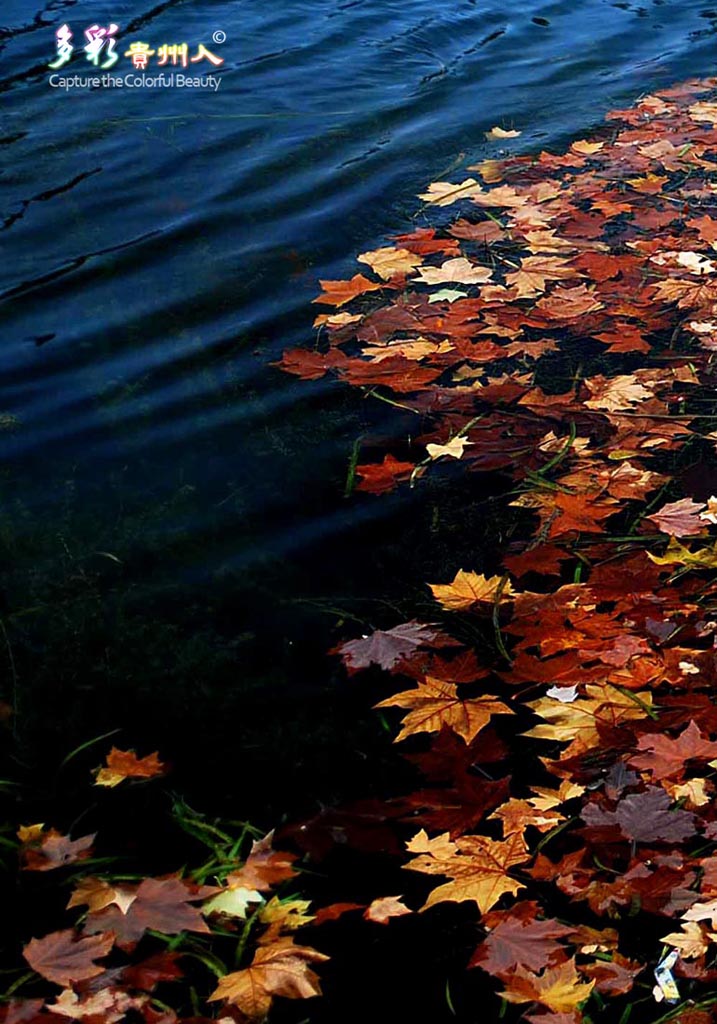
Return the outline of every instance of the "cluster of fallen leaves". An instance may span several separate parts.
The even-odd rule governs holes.
[[[59,1018],[102,1024],[131,1020],[152,1024],[174,1024],[185,1019],[200,1024],[220,1018],[228,1024],[264,1021],[276,997],[301,1000],[321,993],[316,966],[329,958],[312,946],[295,941],[295,932],[318,919],[309,912],[309,901],[276,891],[297,877],[296,854],[274,849],[271,834],[264,836],[245,823],[239,833],[228,824],[208,820],[177,801],[173,812],[177,825],[199,843],[201,864],[155,877],[107,871],[114,858],[96,856],[94,833],[74,838],[44,824],[23,825],[17,832],[17,856],[24,889],[33,873],[59,871],[62,885],[67,886],[66,907],[75,923],[30,939],[22,949],[23,966],[14,971],[4,964],[7,988],[0,1002],[0,1020],[6,1024],[56,1024]],[[166,769],[156,753],[140,758],[134,752],[113,748],[95,775],[95,786],[106,787],[142,782],[163,775]],[[364,911],[367,919],[381,923],[401,912],[391,899],[378,899]]]
[[[604,130],[561,153],[487,161],[461,182],[436,182],[421,196],[439,224],[396,237],[394,243],[358,256],[365,269],[348,281],[323,281],[316,348],[285,352],[281,367],[308,380],[330,373],[416,415],[412,441],[358,467],[359,489],[376,495],[460,462],[471,472],[502,471],[511,481],[505,511],[520,516],[526,539],[486,556],[493,566],[453,567],[452,578],[430,585],[441,625],[414,620],[343,644],[339,649],[350,675],[376,665],[400,679],[400,690],[379,703],[403,713],[398,737],[428,779],[427,788],[393,802],[391,815],[420,828],[407,843],[407,869],[428,876],[424,912],[440,904],[473,903],[479,941],[468,966],[491,974],[504,1001],[522,1005],[531,1024],[576,1024],[607,1000],[663,999],[652,973],[667,948],[680,953],[673,973],[683,998],[702,998],[717,981],[717,623],[714,358],[717,345],[717,82],[694,81],[641,99],[634,107],[609,113]],[[451,624],[468,623],[493,643],[474,648],[453,638],[467,633]],[[701,458],[706,466],[687,488],[676,468]],[[701,1007],[674,1015],[687,1024],[708,1024],[712,1011]],[[366,804],[353,819],[371,816]]]

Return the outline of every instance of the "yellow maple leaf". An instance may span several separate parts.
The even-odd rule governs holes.
[[[486,138],[491,139],[505,139],[517,137],[521,135],[521,131],[517,130],[506,130],[498,126],[497,125],[484,133]]]
[[[429,185],[427,193],[419,194],[419,198],[426,202],[443,207],[465,198],[471,198],[484,192],[482,187],[474,178],[468,178],[459,185],[448,182],[436,182]]]
[[[502,993],[503,999],[513,1003],[538,1002],[552,1010],[555,1014],[569,1013],[588,998],[595,984],[594,980],[582,984],[576,968],[576,961],[572,959],[553,968],[548,968],[540,975],[536,975],[518,966],[512,973],[506,991]]]
[[[679,564],[693,566],[697,568],[717,568],[717,544],[694,551],[691,551],[671,535],[665,554],[661,556],[657,556],[648,552],[648,557],[657,565]]]
[[[492,604],[495,600],[500,586],[504,578],[496,576],[488,578],[483,575],[459,569],[451,584],[429,584],[433,595],[445,609],[454,611],[465,610],[477,603],[483,602]],[[506,600],[516,593],[507,579],[501,591],[501,600]]]
[[[609,685],[596,683],[585,686],[585,696],[579,696],[573,703],[564,703],[545,696],[527,705],[546,722],[535,726],[524,735],[563,742],[570,741],[571,745],[562,756],[571,756],[597,745],[600,741],[598,723],[612,728],[626,720],[647,717],[646,708],[652,705],[652,694],[647,691],[627,694]]]
[[[587,140],[579,140],[572,143],[570,148],[574,152],[584,155],[590,155],[599,151],[604,147],[604,142],[590,142]]]
[[[365,263],[382,279],[388,280],[398,274],[409,274],[422,264],[422,258],[409,250],[387,246],[363,253],[357,257],[358,261]]]

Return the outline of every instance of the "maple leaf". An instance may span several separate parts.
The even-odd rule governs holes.
[[[367,264],[381,279],[388,280],[398,274],[407,274],[413,272],[422,262],[422,258],[409,250],[400,248],[398,249],[388,246],[358,255],[357,260]]]
[[[166,950],[155,954],[136,964],[131,964],[123,969],[122,976],[122,981],[130,987],[150,992],[161,982],[174,980],[183,976],[183,972],[177,965],[178,954]]]
[[[199,887],[175,876],[163,879],[147,878],[140,882],[133,893],[135,897],[125,912],[116,900],[102,909],[88,913],[85,929],[88,933],[111,931],[117,936],[117,945],[123,949],[132,949],[149,928],[171,935],[186,931],[205,933],[209,930],[198,909],[189,904],[215,894],[217,890],[213,887]]]
[[[136,897],[136,886],[115,886],[104,880],[92,876],[88,876],[79,880],[74,889],[67,905],[68,909],[78,906],[87,905],[90,911],[99,911],[112,904],[116,904],[125,915]]]
[[[681,956],[686,959],[692,959],[702,956],[708,949],[711,941],[717,941],[717,935],[709,932],[698,923],[693,920],[682,924],[680,932],[673,932],[663,937],[660,941],[665,944],[671,945],[679,950]]]
[[[695,833],[693,813],[680,810],[671,810],[671,800],[667,793],[659,787],[648,787],[644,792],[631,794],[623,798],[617,805],[615,811],[609,811],[589,803],[582,811],[582,819],[591,827],[600,828],[614,826],[621,832],[624,837],[635,842],[667,841],[680,842]]]
[[[447,260],[439,267],[423,267],[416,280],[429,285],[449,283],[472,284],[479,284],[487,282],[492,276],[491,268],[475,265],[463,256]]]
[[[494,697],[484,695],[463,700],[459,697],[456,685],[428,676],[416,688],[399,693],[376,704],[376,708],[395,706],[410,709],[402,721],[403,728],[396,738],[395,743],[419,732],[439,732],[444,725],[448,726],[468,743],[487,725],[495,714],[511,714],[515,713],[501,701]]]
[[[246,920],[247,911],[252,903],[264,903],[264,898],[257,890],[239,886],[229,886],[202,906],[202,914],[207,915],[217,913]]]
[[[521,135],[521,132],[517,130],[507,130],[495,125],[494,127],[484,133],[487,139],[505,139],[517,137]]]
[[[401,462],[389,453],[384,458],[383,463],[371,464],[365,464],[357,467],[357,474],[361,477],[356,489],[375,494],[379,494],[391,490],[402,480],[408,479],[417,467],[413,463]]]
[[[505,237],[506,233],[503,227],[492,220],[486,220],[475,223],[462,218],[450,225],[449,232],[457,238],[479,242],[486,245]]]
[[[302,348],[297,348],[284,351],[282,359],[272,364],[286,372],[307,380],[315,380],[325,376],[329,369],[348,365],[348,357],[339,349],[331,349],[327,354]]]
[[[687,760],[709,761],[717,756],[717,743],[711,742],[703,737],[693,719],[676,739],[659,734],[640,736],[637,746],[642,753],[630,758],[629,763],[640,771],[651,771],[653,781],[671,778],[681,778],[684,774]]]
[[[580,967],[583,975],[593,979],[597,991],[605,995],[616,996],[629,992],[633,987],[635,977],[644,969],[644,965],[631,961],[615,952],[611,961],[600,961]]]
[[[438,787],[417,791],[395,801],[407,809],[403,820],[414,824],[421,824],[433,829],[449,829],[451,837],[463,835],[483,819],[487,812],[508,800],[510,777],[493,782],[466,773],[457,776],[452,786]],[[469,749],[462,739],[451,733],[465,750]],[[442,733],[448,731],[444,726]]]
[[[529,298],[544,292],[548,280],[575,278],[580,272],[570,265],[568,259],[541,255],[533,255],[523,259],[520,267],[517,271],[506,274],[506,283],[516,289],[516,298]]]
[[[240,870],[227,875],[226,881],[233,886],[242,886],[262,892],[269,890],[278,883],[295,876],[297,872],[293,865],[298,855],[288,852],[274,850],[272,845],[274,832],[272,831],[261,839],[253,843],[250,853]]]
[[[717,497],[711,495],[707,500],[707,501],[705,510],[700,513],[699,518],[714,525],[717,525]]]
[[[558,511],[558,515],[550,521],[550,527],[548,533],[550,539],[575,531],[580,532],[602,532],[603,528],[601,521],[609,517],[619,510],[617,503],[611,499],[599,501],[591,494],[567,494],[560,491],[555,497],[553,504]]]
[[[513,798],[496,810],[490,817],[500,819],[502,823],[504,837],[516,833],[523,834],[528,826],[532,826],[543,832],[548,831],[564,820],[564,816],[555,810],[537,808],[531,801]]]
[[[347,672],[351,674],[375,664],[387,671],[393,669],[396,664],[422,647],[428,646],[439,638],[439,630],[433,625],[412,620],[387,630],[375,630],[362,638],[341,644],[333,650],[341,654]]]
[[[138,758],[133,750],[123,751],[113,747],[107,756],[105,766],[96,769],[95,785],[107,787],[114,787],[123,781],[130,778],[145,779],[151,778],[164,774],[167,767],[159,760],[157,751],[143,758]]]
[[[706,215],[699,217],[694,217],[686,221],[686,226],[696,231],[701,239],[709,244],[717,241],[717,221]]]
[[[361,274],[356,274],[349,280],[320,280],[320,284],[324,290],[322,294],[311,301],[315,303],[340,307],[358,296],[370,291],[379,290],[383,285],[372,281]]]
[[[547,1007],[555,1013],[570,1012],[587,999],[595,985],[594,981],[581,983],[576,967],[576,963],[573,959],[554,967],[549,967],[540,975],[534,974],[519,966],[514,971],[502,996],[506,1001],[514,1003],[538,1002]]]
[[[608,346],[608,352],[648,352],[652,349],[645,340],[641,331],[632,325],[628,324],[616,324],[614,330],[601,332],[593,336]]]
[[[663,505],[657,512],[647,515],[646,519],[655,524],[661,532],[679,537],[698,535],[704,531],[700,515],[705,508],[705,504],[694,502],[689,497]]]
[[[111,1024],[128,1019],[130,1011],[140,1011],[147,1000],[146,995],[132,997],[128,993],[110,988],[104,988],[98,992],[80,996],[69,988],[62,992],[53,1004],[47,1004],[47,1010],[71,1019],[91,1021],[98,1020],[105,1024]]]
[[[363,915],[364,919],[377,923],[387,925],[392,918],[396,917],[405,916],[413,912],[401,902],[402,896],[392,896],[375,899],[365,911]]]
[[[327,922],[337,920],[345,914],[354,910],[365,909],[365,905],[355,903],[345,902],[328,905],[330,906],[320,908],[315,916],[315,924],[318,925]]]
[[[403,867],[408,869],[430,874],[446,875],[452,880],[432,890],[421,910],[425,910],[438,903],[447,901],[452,902],[474,901],[482,913],[491,909],[504,893],[516,894],[524,886],[508,874],[511,868],[526,861],[529,855],[523,837],[517,834],[500,843],[482,836],[469,836],[461,837],[449,845],[443,837],[438,837],[439,844],[420,854]],[[415,843],[407,848],[415,850],[419,847]]]
[[[465,436],[457,435],[444,444],[428,443],[426,447],[429,457],[433,460],[446,456],[458,459],[462,457],[466,446],[472,444]]]
[[[586,749],[599,743],[600,737],[599,727],[614,728],[624,721],[646,717],[646,709],[652,705],[652,694],[645,690],[629,696],[612,687],[601,684],[589,684],[585,686],[585,695],[568,704],[545,697],[527,705],[547,723],[533,727],[525,735],[557,741],[571,741],[571,748]]]
[[[695,551],[691,551],[671,536],[664,555],[658,557],[647,551],[648,558],[657,565],[664,565],[677,564],[693,566],[697,568],[717,568],[717,543],[711,547],[702,548]]]
[[[466,298],[468,293],[453,289],[447,289],[445,288],[431,294],[428,299],[429,303],[436,303],[445,301],[451,303],[459,299]]]
[[[570,149],[575,152],[585,155],[591,155],[600,151],[605,146],[604,142],[591,142],[587,140],[577,140],[571,144]]]
[[[428,203],[444,207],[462,199],[472,198],[484,192],[482,187],[474,178],[468,178],[458,185],[447,182],[436,182],[429,185],[427,193],[419,194],[419,198]]]
[[[695,903],[684,912],[682,919],[692,922],[699,922],[705,920],[710,921],[712,929],[717,929],[717,898],[705,903]]]
[[[507,600],[515,593],[509,581],[502,577],[494,577],[490,578],[471,572],[459,570],[451,584],[429,584],[433,595],[445,609],[456,611],[466,610],[478,603],[494,603],[499,592],[501,600]]]
[[[311,904],[308,900],[286,899],[282,900],[275,896],[259,910],[259,920],[268,926],[258,941],[263,945],[274,942],[283,932],[290,932],[316,921],[315,915],[305,913]]]
[[[562,958],[565,948],[556,940],[572,934],[574,929],[555,920],[524,920],[518,917],[506,917],[488,933],[487,937],[478,947],[469,963],[468,967],[480,967],[487,972],[500,977],[511,974],[515,967],[522,966],[534,971],[538,971]]]
[[[650,173],[642,178],[625,179],[626,183],[630,185],[639,192],[655,194],[662,192],[662,187],[668,180],[667,176],[661,176]]]
[[[309,964],[327,961],[327,956],[310,947],[295,945],[290,938],[283,938],[272,944],[258,947],[249,968],[225,975],[220,979],[217,987],[209,997],[209,1001],[222,1001],[237,1008],[251,1021],[262,1021],[266,1016],[276,995],[292,999],[307,998],[321,994],[319,979]]]
[[[63,987],[96,977],[104,972],[105,968],[93,962],[109,954],[114,942],[114,935],[107,933],[79,938],[73,928],[52,933],[40,939],[33,938],[23,949],[23,955],[30,967],[44,978]]]
[[[639,382],[631,375],[623,375],[612,378],[596,377],[586,379],[585,383],[594,397],[585,401],[585,405],[589,408],[608,411],[614,411],[629,408],[633,405],[652,397],[652,391]]]
[[[19,831],[19,837],[23,844],[20,850],[20,862],[23,870],[40,871],[48,871],[87,859],[91,854],[95,833],[73,840],[54,829],[45,830],[39,825],[39,832],[31,829]]]
[[[584,285],[581,285],[573,288],[557,287],[549,294],[542,297],[536,304],[536,309],[558,321],[565,321],[572,320],[603,308],[603,303],[598,299],[593,290]]]
[[[467,169],[478,171],[485,182],[490,184],[503,180],[503,165],[500,160],[490,159],[486,159],[475,165],[469,165]]]

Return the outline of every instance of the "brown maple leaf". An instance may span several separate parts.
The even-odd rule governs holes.
[[[54,829],[43,830],[42,826],[39,832],[30,834],[19,850],[22,870],[41,871],[48,871],[87,859],[91,854],[95,833],[73,840]],[[21,830],[20,837],[22,842],[23,830]]]
[[[586,824],[595,828],[616,828],[626,838],[635,842],[680,842],[694,834],[695,830],[693,813],[680,810],[672,810],[670,796],[660,787],[648,787],[644,792],[631,794],[619,801],[615,810],[610,811],[589,803],[583,810],[581,815]]]
[[[487,972],[500,977],[509,976],[518,965],[533,971],[538,971],[562,958],[564,954],[564,948],[556,939],[565,938],[575,930],[553,919],[544,920],[536,919],[530,920],[507,916],[490,931],[485,939],[478,947],[469,963],[468,967],[480,967]]]
[[[638,770],[651,772],[653,782],[669,778],[682,779],[689,760],[707,761],[717,758],[717,745],[703,737],[695,721],[691,721],[676,740],[659,733],[641,736],[637,745],[641,753],[630,758],[629,763]]]
[[[134,898],[126,911],[115,901],[102,909],[89,912],[84,929],[89,933],[112,931],[117,937],[117,945],[123,949],[132,949],[149,928],[171,935],[186,931],[206,933],[209,929],[200,912],[192,903],[216,894],[218,890],[214,887],[196,886],[176,876],[161,879],[146,878],[135,888]]]
[[[104,972],[105,968],[94,962],[109,953],[114,943],[114,934],[106,933],[79,938],[74,929],[67,929],[49,934],[39,939],[34,938],[23,948],[23,956],[33,970],[48,980],[64,987],[96,977]]]
[[[435,625],[425,624],[413,620],[387,630],[375,630],[366,636],[340,645],[334,650],[340,653],[348,673],[352,674],[375,663],[388,672],[400,661],[420,648],[431,645],[439,636],[439,631]]]
[[[603,308],[603,304],[592,290],[583,284],[574,288],[560,287],[554,288],[551,293],[541,298],[536,304],[536,309],[559,322],[563,322],[572,320]]]
[[[611,961],[601,961],[581,967],[582,974],[595,981],[596,990],[605,995],[614,996],[625,994],[633,988],[635,978],[645,969],[645,965],[632,961],[614,952]]]

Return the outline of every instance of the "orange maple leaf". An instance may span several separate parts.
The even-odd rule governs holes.
[[[360,273],[355,275],[349,280],[319,280],[324,291],[316,298],[312,302],[339,307],[350,301],[354,298],[367,292],[382,289],[382,285],[372,281]]]
[[[467,836],[457,839],[453,845],[458,852],[447,854],[444,845],[437,848],[437,855],[432,851],[420,854],[404,866],[408,869],[430,874],[445,875],[452,880],[431,891],[421,911],[441,902],[453,902],[474,901],[482,913],[491,909],[504,893],[516,894],[524,886],[508,874],[511,868],[526,861],[529,854],[522,835],[514,834],[501,843],[482,836]]]
[[[113,787],[130,778],[146,779],[151,778],[164,774],[166,767],[159,759],[157,751],[143,758],[138,758],[133,750],[123,751],[113,747],[107,756],[105,766],[96,770],[95,785],[106,787]]]
[[[238,1008],[250,1021],[263,1021],[268,1013],[275,995],[293,999],[306,998],[321,994],[319,979],[309,965],[328,960],[328,956],[311,947],[295,945],[292,939],[284,937],[269,945],[259,946],[249,967],[226,975],[220,979],[217,987],[209,997],[209,1001],[223,1001]]]

